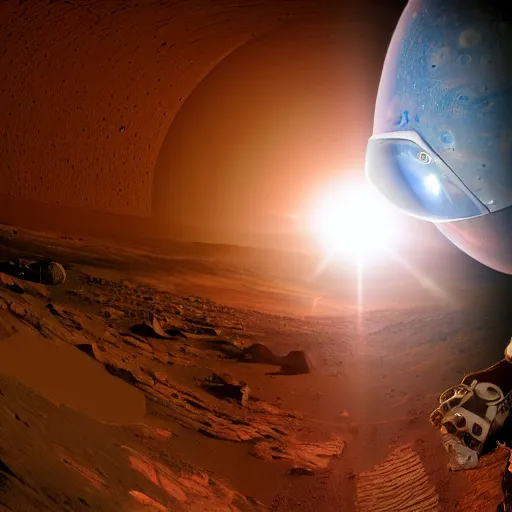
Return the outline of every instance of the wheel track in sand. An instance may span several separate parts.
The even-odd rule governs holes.
[[[394,450],[383,462],[358,475],[356,485],[356,512],[440,512],[439,497],[435,488],[430,481],[421,459],[411,445],[403,445]]]

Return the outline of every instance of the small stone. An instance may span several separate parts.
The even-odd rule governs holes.
[[[165,385],[169,384],[168,383],[168,379],[166,375],[162,372],[158,371],[152,371],[152,373],[151,373],[155,381]]]
[[[245,406],[246,405],[248,400],[249,400],[250,389],[248,385],[244,383],[243,384],[242,386],[241,386],[239,391],[240,395],[239,401],[241,405]]]
[[[289,474],[293,476],[314,476],[314,473],[312,469],[303,467],[295,467],[290,470]]]
[[[89,356],[98,361],[101,361],[98,346],[94,343],[82,343],[75,346],[82,352]]]
[[[196,332],[194,333],[199,335],[214,336],[218,336],[218,332],[215,328],[202,326],[201,327],[197,327],[193,330]]]
[[[25,317],[27,313],[27,310],[22,306],[13,301],[12,301],[10,302],[9,303],[9,308],[11,312],[17,316],[21,317]]]
[[[14,281],[14,279],[8,275],[3,273],[0,273],[0,284],[19,294],[23,294],[25,290],[24,289],[24,288]]]
[[[104,307],[101,309],[101,313],[104,317],[112,319],[121,319],[125,316],[123,312],[114,308],[110,307]]]

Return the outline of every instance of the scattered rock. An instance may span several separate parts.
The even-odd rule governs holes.
[[[293,467],[289,472],[290,475],[295,476],[314,476],[314,472],[312,469],[304,467]]]
[[[108,285],[108,281],[98,277],[94,276],[87,276],[87,280],[90,284],[94,284],[102,286],[104,286]]]
[[[166,465],[158,460],[157,455],[146,455],[124,445],[120,448],[127,453],[131,469],[140,473],[144,479],[150,479],[155,490],[160,491],[159,495],[172,497],[175,504],[171,510],[218,511],[232,511],[239,510],[261,512],[266,508],[261,508],[255,500],[251,503],[243,496],[227,486],[226,484],[203,471],[196,468],[184,468],[179,471]],[[164,512],[170,509],[139,491],[130,491],[130,495],[138,501],[139,506],[131,509]]]
[[[321,468],[326,469],[333,458],[339,458],[343,452],[345,444],[341,439],[334,437],[329,441],[325,442],[315,443],[302,442],[289,437],[285,437],[278,440],[269,440],[267,435],[264,440],[260,440],[254,445],[249,453],[254,457],[269,461],[279,459],[292,460],[299,472],[306,468],[312,469]]]
[[[106,363],[105,367],[109,373],[131,384],[136,384],[137,382],[133,372],[128,369],[121,367],[115,365],[110,363]]]
[[[222,353],[225,358],[230,359],[239,359],[243,358],[244,354],[242,348],[236,345],[236,342],[229,340],[221,338],[214,338],[208,340],[208,347],[218,352]]]
[[[0,284],[6,287],[12,291],[19,294],[23,294],[25,290],[24,289],[24,288],[14,281],[14,279],[10,276],[6,274],[2,273],[0,273]]]
[[[15,284],[13,279],[9,275],[2,273],[0,273],[0,284],[10,287],[14,285]]]
[[[116,345],[120,344],[119,343],[119,339],[116,333],[116,332],[109,328],[104,333],[102,338],[107,342]]]
[[[147,352],[153,352],[153,349],[148,343],[139,341],[139,340],[131,336],[127,336],[123,338],[124,342],[132,346],[140,349]]]
[[[95,343],[91,342],[92,343],[83,343],[76,345],[78,349],[94,359],[101,362],[99,349]]]
[[[164,372],[157,371],[152,371],[151,374],[155,381],[165,385],[169,384],[168,383],[168,379]]]
[[[63,318],[65,317],[65,314],[63,309],[59,307],[52,303],[50,303],[46,306],[50,312],[55,316],[57,316]]]
[[[135,384],[139,383],[151,387],[154,385],[154,380],[149,376],[143,372],[134,369],[123,367],[123,366],[111,363],[107,363],[105,366],[107,370],[113,375],[131,384]]]
[[[276,457],[275,453],[273,453],[273,448],[270,443],[266,443],[256,442],[252,447],[249,452],[250,455],[261,460],[269,462],[276,459],[278,457],[281,458],[279,455]]]
[[[163,364],[171,364],[171,362],[168,354],[163,352],[158,352],[158,351],[153,353],[153,358],[157,361]]]
[[[243,381],[238,381],[228,374],[223,374],[221,375],[215,374],[209,378],[204,386],[205,389],[219,398],[224,399],[232,399],[244,406],[246,405],[249,398],[250,390],[249,386]]]
[[[31,282],[25,282],[23,287],[25,292],[35,297],[45,299],[49,299],[50,295],[45,285]]]
[[[281,373],[288,375],[294,375],[305,374],[310,373],[312,368],[310,363],[304,351],[291,351],[288,355],[281,359]]]
[[[164,330],[164,329],[159,321],[155,316],[152,319],[142,324],[138,324],[131,327],[131,332],[140,336],[157,338],[166,339],[173,339],[173,337],[179,336],[185,338],[187,337],[181,330],[173,327]]]
[[[203,327],[214,327],[214,324],[211,323],[209,318],[206,316],[201,317],[203,318],[191,317],[187,318],[186,320],[191,323],[196,324]]]
[[[141,371],[133,371],[133,374],[137,382],[144,385],[152,387],[155,383],[154,379],[150,376]]]
[[[8,301],[9,310],[24,323],[39,331],[42,336],[48,338],[57,337],[61,339],[66,340],[68,333],[64,333],[51,323],[40,317],[27,307],[25,307],[14,301]]]
[[[76,315],[72,314],[71,312],[64,309],[52,303],[48,303],[47,307],[52,314],[62,320],[64,324],[77,330],[83,330],[82,324],[76,319]]]
[[[110,307],[105,307],[101,308],[100,312],[105,318],[116,319],[121,319],[125,316],[123,312],[117,309]]]
[[[256,510],[262,511],[267,510],[267,507],[262,503],[254,498],[250,496],[246,496],[245,498],[250,505],[256,508]]]
[[[215,328],[202,326],[200,327],[195,327],[194,329],[194,333],[196,334],[210,336],[218,336],[218,332]]]
[[[27,311],[24,307],[17,303],[13,301],[11,301],[7,304],[9,305],[9,310],[14,314],[19,317],[24,317],[27,315]]]
[[[256,343],[247,348],[243,352],[242,359],[250,362],[266,364],[279,365],[281,361],[279,357],[274,354],[269,348],[262,344]]]

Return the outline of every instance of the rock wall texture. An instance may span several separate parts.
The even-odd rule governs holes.
[[[20,216],[32,219],[32,225],[46,216],[55,218],[64,215],[68,218],[75,209],[91,213],[89,223],[102,224],[101,215],[120,215],[127,230],[133,219],[153,219],[172,223],[186,207],[180,189],[174,188],[174,199],[166,193],[174,183],[170,179],[175,152],[186,145],[173,121],[196,89],[201,89],[201,99],[196,105],[229,106],[214,87],[209,95],[205,79],[216,69],[233,62],[230,87],[232,91],[243,77],[236,72],[241,60],[233,57],[247,48],[260,63],[273,54],[272,35],[291,25],[296,36],[302,25],[307,31],[321,19],[330,21],[331,38],[334,33],[333,14],[341,16],[338,2],[301,0],[176,0],[2,0],[0,4],[0,165],[0,221],[15,222]],[[186,130],[202,117],[202,111],[189,106],[187,117],[180,116]],[[183,183],[188,170],[182,168],[176,171]],[[216,131],[214,124],[209,124],[210,135]],[[201,223],[201,217],[196,215],[195,224]]]

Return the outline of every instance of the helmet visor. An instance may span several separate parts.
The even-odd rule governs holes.
[[[437,228],[454,244],[467,254],[483,264],[494,269],[507,274],[512,274],[512,206],[489,214],[472,219],[463,220],[459,222],[443,223],[436,224]]]
[[[367,147],[366,162],[366,175],[370,182],[395,206],[412,216],[431,221],[442,222],[473,218],[490,212],[467,188],[445,163],[421,138],[418,133],[405,131],[371,136]]]

